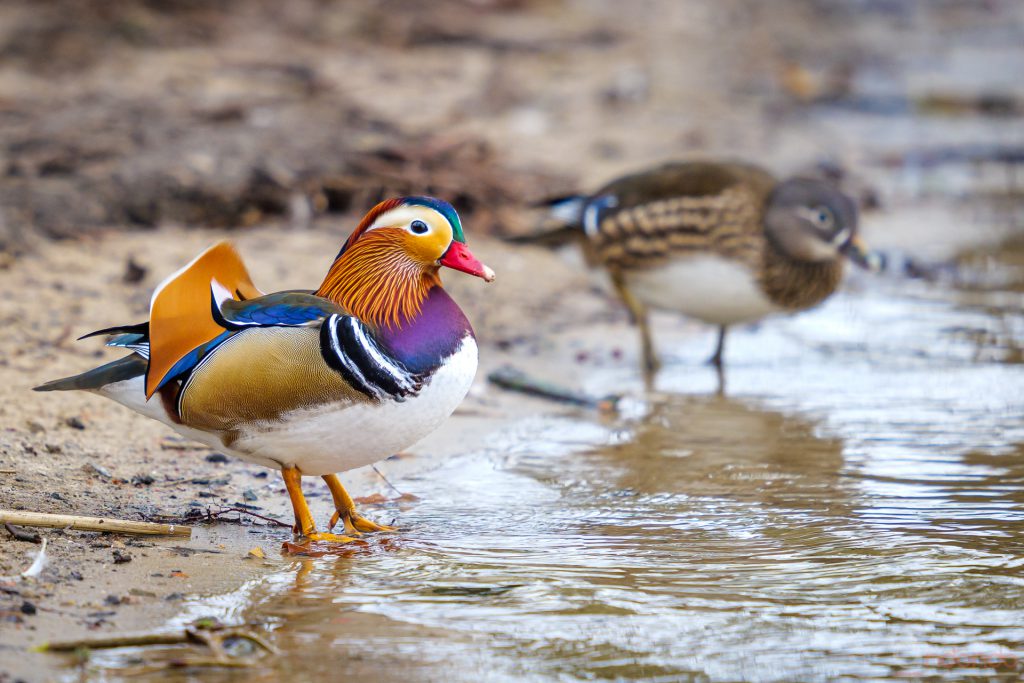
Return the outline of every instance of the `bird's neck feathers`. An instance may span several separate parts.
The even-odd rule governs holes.
[[[387,327],[398,328],[419,316],[424,301],[432,289],[441,285],[437,267],[425,267],[410,256],[402,246],[403,230],[382,228],[365,232],[357,239],[348,243],[335,260],[315,294],[331,300],[359,319],[379,329]]]

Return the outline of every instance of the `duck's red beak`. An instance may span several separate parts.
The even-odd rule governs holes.
[[[487,282],[491,282],[496,278],[493,270],[479,261],[463,243],[454,240],[440,260],[441,265],[479,277]]]

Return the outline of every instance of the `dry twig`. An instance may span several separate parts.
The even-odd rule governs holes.
[[[72,515],[61,515],[20,511],[0,510],[0,521],[24,526],[67,529],[145,535],[165,535],[189,537],[192,531],[189,526],[159,524],[144,522]]]
[[[181,632],[146,633],[50,642],[35,648],[40,652],[70,652],[86,650],[163,645],[195,644],[206,647],[212,654],[212,658],[174,659],[165,664],[143,667],[147,671],[155,671],[170,668],[198,666],[247,667],[254,665],[253,661],[231,656],[224,645],[231,639],[248,641],[257,648],[269,654],[277,654],[277,650],[260,636],[253,632],[248,625],[227,626],[213,619],[200,619],[189,625]]]

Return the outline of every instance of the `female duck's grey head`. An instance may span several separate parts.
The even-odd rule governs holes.
[[[874,257],[867,252],[857,236],[857,207],[850,198],[828,183],[817,179],[793,178],[780,183],[769,196],[765,218],[766,235],[773,245],[795,260],[816,263],[831,262],[845,255],[861,267],[875,269]]]

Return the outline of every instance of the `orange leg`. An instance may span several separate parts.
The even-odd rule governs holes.
[[[301,489],[301,472],[297,467],[282,468],[282,474],[292,505],[296,521],[296,532],[309,541],[326,541],[343,543],[355,540],[351,537],[326,533],[317,532],[312,516]]]
[[[336,510],[330,521],[329,528],[333,529],[339,520],[344,521],[344,533],[355,536],[361,535],[361,532],[394,531],[392,527],[377,524],[359,515],[355,508],[354,502],[336,475],[330,474],[322,477],[331,491]]]

